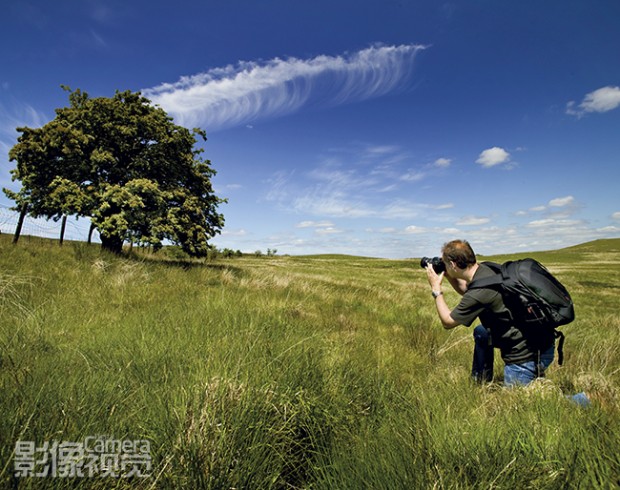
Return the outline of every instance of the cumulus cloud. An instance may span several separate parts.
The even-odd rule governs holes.
[[[616,220],[620,220],[620,211],[618,212],[614,212],[612,215],[612,219]]]
[[[553,199],[549,201],[549,206],[552,207],[564,207],[574,202],[574,197],[569,195],[569,196],[557,198]]]
[[[510,161],[510,155],[507,151],[502,148],[498,147],[492,147],[481,152],[476,162],[486,168],[489,168],[501,164],[505,163]]]
[[[412,69],[415,56],[424,46],[410,44],[395,46],[375,46],[349,54],[337,56],[322,55],[308,59],[291,58],[283,59],[277,58],[263,62],[242,62],[191,76],[182,77],[177,83],[165,83],[155,87],[142,90],[144,95],[163,108],[174,117],[177,123],[187,126],[200,126],[212,130],[241,125],[255,120],[294,113],[309,104],[326,106],[343,104],[381,96],[402,87],[408,79]]]
[[[620,106],[620,87],[616,86],[606,86],[589,93],[585,96],[582,102],[576,106],[574,101],[568,102],[566,112],[571,115],[574,115],[579,117],[585,114],[594,112],[599,113],[610,111]]]

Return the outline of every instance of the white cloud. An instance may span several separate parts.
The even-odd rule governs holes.
[[[587,113],[598,112],[596,113],[608,112],[620,106],[620,87],[616,86],[606,86],[589,93],[585,96],[582,102],[575,109],[575,101],[570,101],[567,105],[567,113],[572,115],[581,116]]]
[[[435,160],[434,165],[441,168],[449,167],[451,164],[452,160],[447,158],[437,158],[439,159]]]
[[[619,233],[620,231],[620,227],[612,225],[611,226],[603,227],[596,230],[597,232],[606,233]]]
[[[400,180],[407,182],[417,182],[425,178],[426,177],[426,173],[419,171],[411,170],[406,173],[400,177]]]
[[[439,158],[435,161],[434,165],[437,167],[449,167],[452,163],[452,159],[450,158]]]
[[[507,151],[502,148],[498,147],[493,147],[482,151],[479,157],[475,162],[487,168],[508,162],[510,159],[510,155]]]
[[[573,227],[582,224],[579,220],[558,219],[548,218],[549,219],[544,219],[532,221],[527,224],[527,226],[532,228],[553,227],[551,226],[560,227]]]
[[[554,207],[563,207],[568,205],[574,202],[574,197],[572,196],[565,196],[567,197],[556,198],[549,201],[549,206]]]
[[[14,103],[9,109],[0,103],[0,137],[4,139],[8,138],[16,141],[18,134],[15,128],[25,126],[33,128],[41,127],[49,121],[44,114],[38,111],[28,104],[19,103]]]
[[[288,199],[290,194],[290,186],[289,184],[294,172],[278,171],[273,174],[270,178],[265,180],[265,183],[269,184],[270,188],[265,197],[266,201],[282,201]]]
[[[611,215],[612,219],[616,220],[620,220],[620,211],[616,212],[615,212]]]
[[[366,147],[364,151],[370,156],[380,156],[392,154],[398,152],[400,149],[400,147],[393,145],[380,145],[378,146],[370,146]]]
[[[223,236],[227,236],[240,237],[247,235],[247,231],[244,229],[231,230],[224,228],[221,233]]]
[[[351,199],[346,195],[338,191],[318,189],[313,189],[305,194],[295,199],[292,206],[294,210],[316,216],[359,218],[372,216],[376,215],[376,211],[360,200],[355,200]]]
[[[302,221],[295,226],[298,228],[327,228],[335,226],[329,221]]]
[[[102,48],[106,48],[109,46],[108,45],[104,38],[99,34],[93,30],[91,28],[91,35],[97,47]]]
[[[199,125],[211,130],[246,124],[253,120],[290,114],[309,104],[336,105],[377,97],[402,87],[409,77],[415,56],[424,46],[410,44],[395,46],[375,46],[350,54],[338,56],[321,55],[310,59],[289,58],[285,59],[276,58],[265,62],[242,62],[191,76],[183,77],[176,83],[166,83],[141,91],[145,96],[174,116],[177,123],[190,127]]]
[[[336,227],[328,226],[330,227],[318,228],[314,232],[319,235],[327,235],[343,233],[343,230],[335,228]]]
[[[479,217],[471,216],[468,216],[461,218],[456,224],[460,226],[477,226],[489,223],[490,219],[488,218]]]
[[[410,225],[405,228],[405,233],[408,234],[420,234],[425,233],[429,230],[423,227],[419,227],[414,225]]]

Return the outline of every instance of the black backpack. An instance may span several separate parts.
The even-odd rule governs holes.
[[[564,336],[557,328],[573,321],[575,317],[574,304],[567,290],[545,267],[534,259],[527,258],[500,264],[489,262],[483,262],[494,271],[496,275],[472,281],[467,288],[491,288],[500,292],[516,326],[534,333],[540,332],[541,337],[552,332],[555,337],[559,339],[558,346],[558,364],[562,365]]]

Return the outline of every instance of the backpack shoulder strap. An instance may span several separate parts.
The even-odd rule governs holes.
[[[490,268],[495,272],[495,276],[490,276],[474,280],[468,285],[468,289],[476,289],[494,287],[500,285],[504,280],[502,272],[502,265],[492,262],[481,262]]]

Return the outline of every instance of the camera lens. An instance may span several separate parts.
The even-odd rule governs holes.
[[[430,263],[437,274],[440,274],[441,272],[445,272],[445,265],[442,258],[438,257],[428,258],[430,257],[423,257],[420,262],[420,266],[425,269]]]

